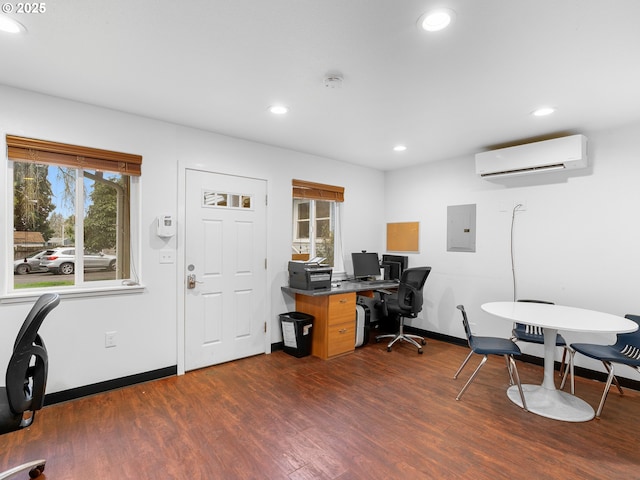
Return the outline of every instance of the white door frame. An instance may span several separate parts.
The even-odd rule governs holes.
[[[177,220],[177,229],[178,233],[176,271],[178,278],[176,283],[177,287],[176,337],[177,345],[176,351],[177,375],[185,375],[185,320],[186,274],[185,252],[186,227],[186,170],[196,170],[208,173],[241,177],[264,181],[266,185],[268,194],[269,184],[267,179],[203,168],[202,165],[190,165],[180,160],[178,171],[178,194],[177,203],[178,207]],[[264,353],[271,353],[271,293],[268,289],[270,274],[270,262],[267,262],[267,266],[265,278],[266,332],[265,337]],[[269,230],[269,205],[266,205],[266,216],[267,258],[269,250],[268,246]]]

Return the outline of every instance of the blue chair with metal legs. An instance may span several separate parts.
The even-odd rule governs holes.
[[[506,338],[492,337],[482,337],[473,335],[470,328],[467,315],[463,305],[456,306],[462,312],[463,323],[469,346],[471,350],[456,372],[453,378],[456,379],[466,365],[473,354],[483,355],[483,358],[471,376],[457,395],[456,400],[460,400],[466,390],[487,360],[489,355],[500,355],[504,356],[507,366],[507,370],[509,374],[510,385],[514,385],[514,376],[515,378],[515,383],[518,387],[524,410],[527,410],[526,402],[513,356],[522,354],[519,348],[512,340]]]
[[[571,344],[571,355],[570,368],[572,378],[574,365],[573,358],[576,352],[580,353],[588,357],[601,361],[608,373],[606,384],[595,417],[599,419],[612,383],[615,383],[621,395],[624,394],[614,372],[614,364],[626,365],[640,372],[640,329],[632,333],[618,334],[616,343],[613,345],[603,345],[583,343],[577,343]],[[626,314],[625,318],[632,320],[640,325],[640,315],[636,315]]]
[[[512,332],[512,340],[516,342],[527,342],[537,344],[544,345],[544,340],[543,329],[537,326],[515,323]],[[556,334],[556,346],[564,348],[561,362],[559,375],[562,376],[565,370],[565,363],[569,349],[564,338],[560,334]],[[539,300],[523,299],[519,299],[518,302],[539,303],[553,305],[553,302]]]

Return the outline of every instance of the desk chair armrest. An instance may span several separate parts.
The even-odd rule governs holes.
[[[395,292],[385,289],[375,289],[374,291],[379,293],[383,295],[391,295],[395,293]]]
[[[423,302],[423,294],[421,289],[418,289],[410,285],[404,284],[404,288],[408,290],[404,295],[400,295],[400,289],[398,296],[398,303],[399,307],[403,310],[408,310],[413,313],[417,313],[421,310]]]

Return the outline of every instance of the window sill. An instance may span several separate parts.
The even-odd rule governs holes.
[[[142,293],[146,290],[146,286],[142,284],[137,284],[133,285],[122,285],[94,287],[64,288],[57,290],[53,288],[33,289],[26,291],[16,291],[4,295],[0,297],[0,304],[31,303],[43,294],[50,292],[58,293],[62,299],[67,298],[75,298],[94,297],[133,294],[138,294]]]

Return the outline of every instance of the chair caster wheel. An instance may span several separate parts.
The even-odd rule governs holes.
[[[387,347],[387,352],[391,352],[391,347]]]
[[[427,341],[426,343],[426,340],[422,339],[421,342],[422,345],[426,345]]]
[[[423,354],[423,351],[421,347],[419,350],[418,348],[418,353],[421,354]]]
[[[29,471],[29,477],[32,479],[38,478],[41,475],[45,468],[45,465],[38,465]]]
[[[375,343],[379,343],[380,341],[380,339],[376,338],[375,341]]]

